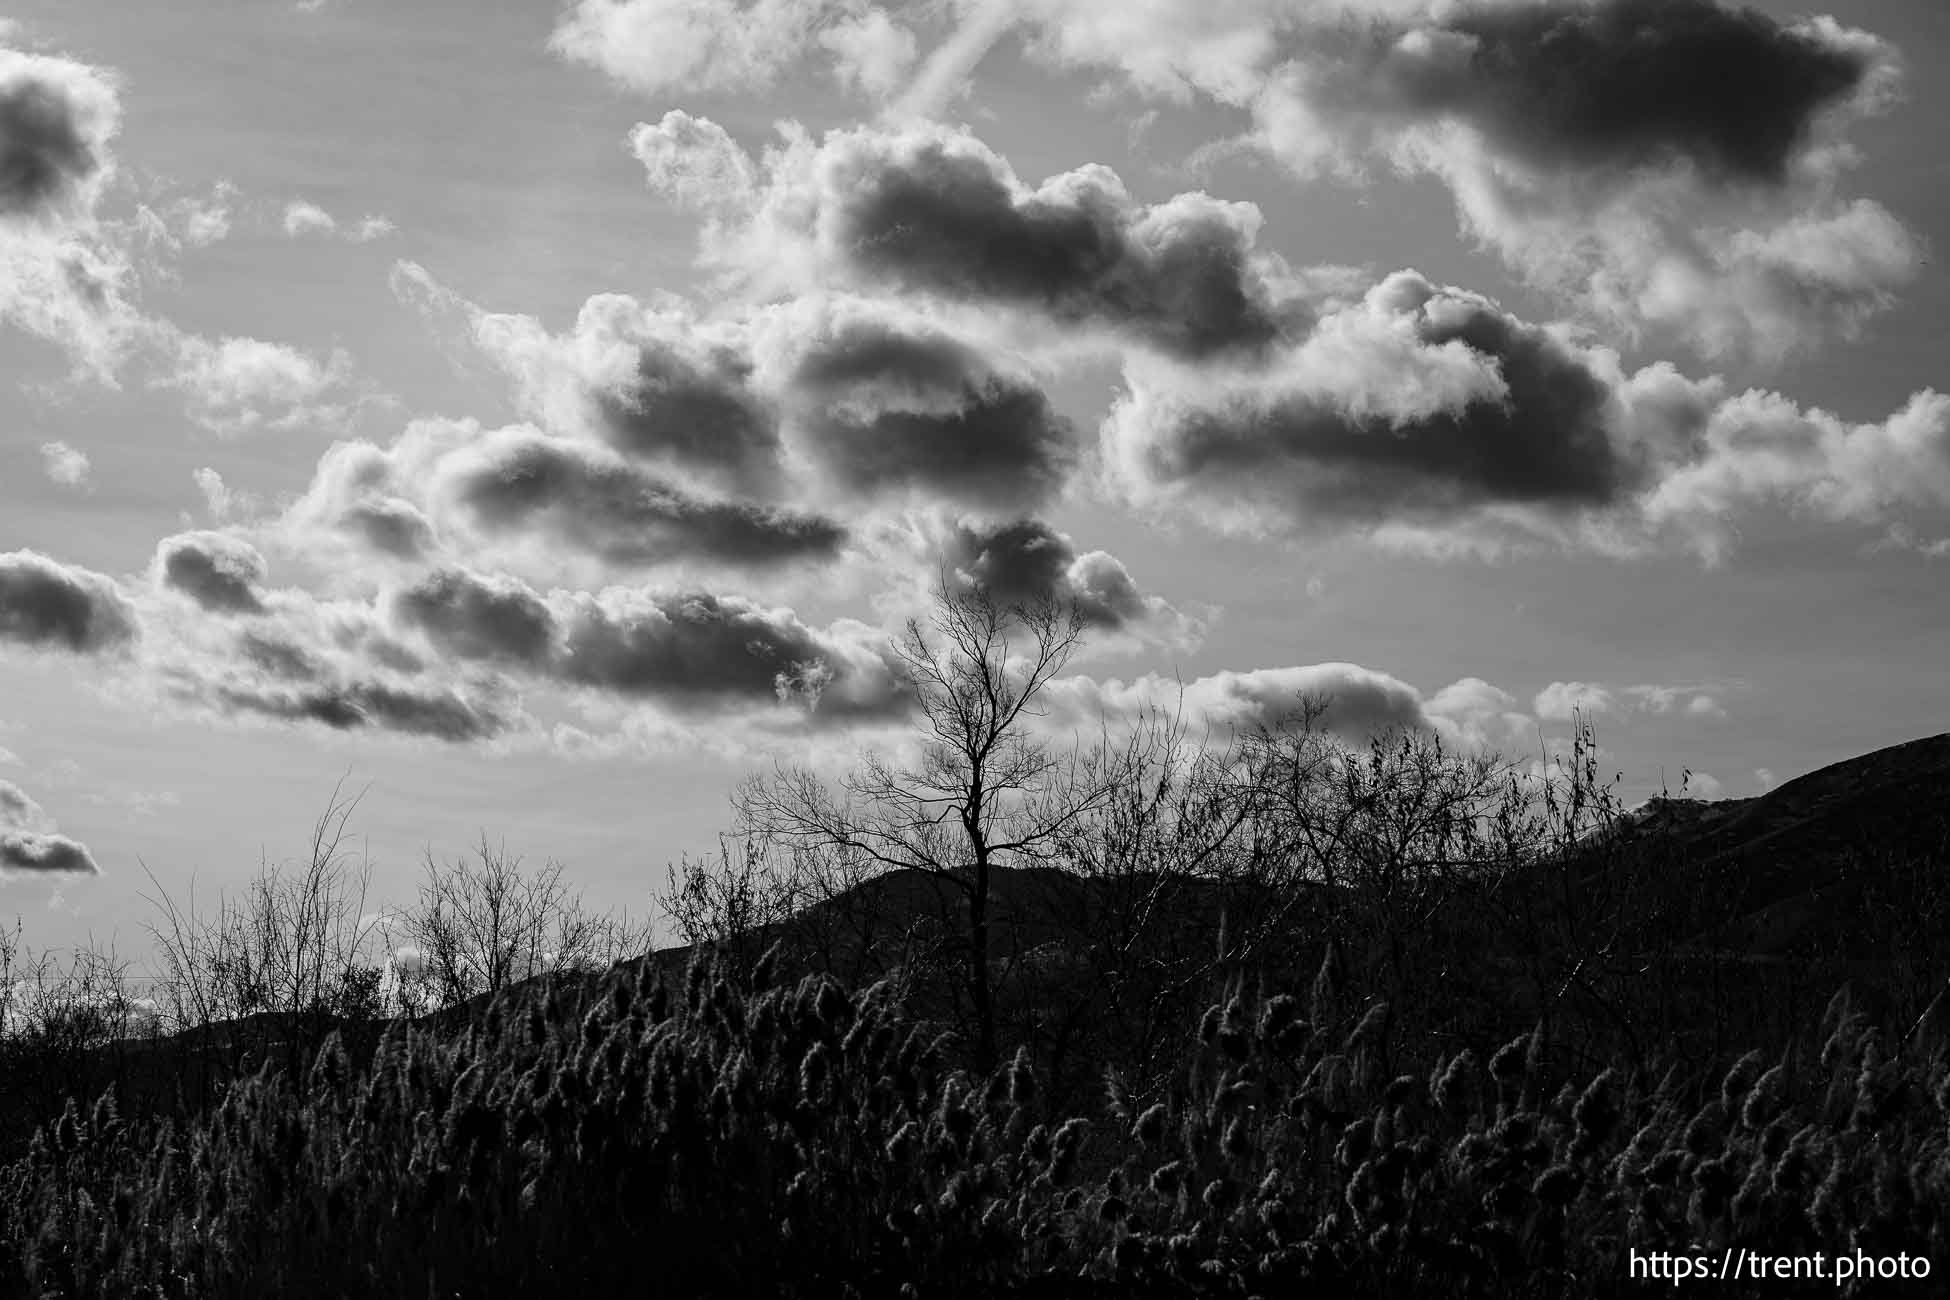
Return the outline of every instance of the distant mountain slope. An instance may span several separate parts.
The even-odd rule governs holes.
[[[1654,800],[1629,818],[1592,870],[1617,870],[1612,852],[1642,868],[1658,863],[1684,868],[1676,883],[1693,891],[1705,905],[1694,945],[1759,957],[1782,957],[1812,948],[1867,957],[1883,956],[1899,935],[1891,933],[1942,902],[1950,869],[1950,732],[1886,748],[1822,768],[1753,798],[1720,801]]]

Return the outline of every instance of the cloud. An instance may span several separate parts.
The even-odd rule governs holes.
[[[1666,715],[1681,713],[1694,718],[1724,718],[1725,710],[1713,695],[1697,687],[1653,684],[1612,686],[1574,681],[1553,681],[1537,694],[1533,703],[1534,712],[1541,721],[1565,723],[1580,713],[1586,717],[1603,714],[1621,717],[1633,712]]]
[[[808,260],[817,282],[1029,311],[1059,326],[1089,326],[1189,360],[1261,351],[1307,324],[1303,287],[1279,258],[1256,247],[1262,217],[1257,207],[1190,192],[1152,206],[1136,203],[1114,171],[1096,164],[1052,177],[1033,189],[1019,181],[1005,160],[966,132],[928,126],[835,130],[816,146],[805,140],[768,154],[762,186],[754,190],[754,166],[714,123],[676,113],[656,126],[640,125],[631,138],[655,188],[710,209],[746,205],[750,221],[719,253],[761,274]]]
[[[941,546],[941,560],[955,578],[1002,601],[1032,603],[1047,599],[1074,609],[1088,627],[1113,632],[1136,625],[1177,620],[1178,615],[1163,598],[1143,594],[1122,563],[1102,550],[1079,554],[1070,539],[1040,520],[1024,519],[991,525],[965,520],[953,523]]]
[[[0,829],[0,874],[45,875],[100,875],[100,869],[88,847],[64,835]]]
[[[107,145],[119,128],[120,107],[112,84],[96,70],[68,59],[30,54],[0,48],[0,222],[44,222],[79,219],[89,215],[112,167]]]
[[[650,186],[686,207],[704,210],[749,208],[755,203],[761,178],[750,156],[717,122],[673,109],[655,124],[639,123],[629,135],[632,151],[647,171]]]
[[[772,88],[792,65],[814,50],[823,50],[834,59],[834,74],[841,83],[880,97],[892,89],[914,57],[914,34],[879,7],[860,0],[577,0],[565,10],[549,40],[550,49],[562,57],[595,68],[630,89],[649,95],[712,90],[759,92]]]
[[[283,229],[288,236],[295,237],[307,234],[331,234],[336,232],[337,222],[327,211],[307,201],[295,200],[286,205],[283,218]]]
[[[1422,0],[1350,0],[1299,7],[1252,0],[1182,12],[1171,6],[1110,7],[1093,0],[1023,0],[1042,36],[1031,47],[1060,62],[1119,67],[1140,91],[1183,98],[1200,93],[1252,114],[1251,141],[1305,176],[1328,170],[1355,176],[1371,158],[1446,182],[1467,229],[1534,283],[1574,298],[1613,326],[1664,329],[1715,355],[1785,356],[1834,333],[1849,334],[1887,304],[1920,264],[1921,246],[1896,218],[1876,203],[1839,194],[1840,177],[1854,157],[1844,138],[1850,124],[1892,102],[1900,75],[1895,53],[1884,41],[1821,17],[1791,24],[1711,0],[1594,0],[1573,6],[1540,0],[1437,4]]]
[[[434,469],[430,495],[481,533],[493,535],[536,533],[617,566],[640,566],[698,558],[735,564],[768,565],[797,560],[833,558],[846,538],[846,530],[832,519],[763,505],[697,497],[647,473],[606,448],[518,428],[496,431],[444,458]]]
[[[171,214],[177,221],[182,240],[193,247],[205,247],[227,238],[231,230],[231,204],[237,194],[236,187],[227,182],[219,182],[207,198],[186,197],[171,205]]]
[[[536,669],[546,667],[553,657],[557,632],[554,616],[542,597],[515,579],[446,569],[430,575],[394,595],[392,609],[403,624],[422,633],[436,649],[459,658]]]
[[[14,784],[0,779],[0,876],[99,875],[99,867],[85,845],[61,834],[39,805]]]
[[[1603,687],[1581,682],[1560,682],[1551,683],[1537,694],[1532,708],[1540,720],[1551,722],[1569,722],[1578,713],[1615,713],[1619,706],[1611,691]]]
[[[736,498],[774,503],[789,490],[805,498],[805,476],[836,502],[934,497],[964,505],[1018,510],[1059,495],[1078,456],[1076,433],[1025,366],[924,313],[883,302],[815,294],[708,319],[672,295],[648,304],[617,294],[588,299],[567,335],[552,335],[531,317],[488,313],[445,292],[421,269],[407,264],[397,272],[404,291],[435,296],[465,316],[478,346],[513,378],[523,410],[551,430],[600,440],[625,457],[673,477],[666,491],[731,494],[734,501],[682,507],[707,531],[759,522],[773,533],[788,517],[744,510]],[[821,546],[826,528],[798,520],[788,530]]]
[[[456,687],[413,688],[380,681],[354,681],[303,687],[218,683],[199,695],[200,701],[227,713],[255,715],[275,721],[316,723],[338,731],[382,730],[451,743],[479,742],[493,738],[512,728],[513,720],[488,702],[473,698]]]
[[[157,608],[147,632],[148,647],[135,678],[122,686],[134,700],[161,701],[205,716],[323,726],[338,731],[381,732],[458,744],[487,742],[529,726],[518,698],[503,679],[487,670],[431,672],[429,662],[393,637],[370,601],[323,601],[297,588],[254,592],[258,616],[241,628],[226,615],[235,611],[192,602],[174,609]]]
[[[210,514],[219,521],[226,520],[234,514],[255,509],[256,501],[251,494],[236,491],[229,487],[221,475],[213,468],[205,466],[193,471],[192,476]]]
[[[88,483],[91,470],[90,458],[85,453],[63,441],[55,440],[41,444],[40,449],[45,473],[52,482],[67,487],[85,487]]]
[[[180,593],[211,613],[255,615],[265,612],[261,589],[268,570],[263,556],[247,542],[227,534],[207,531],[181,534],[164,539],[157,548],[153,565],[157,585]]]
[[[337,441],[320,456],[308,489],[286,507],[270,528],[283,540],[301,550],[320,555],[327,544],[353,542],[362,550],[406,561],[419,560],[437,549],[434,526],[415,499],[429,476],[431,466],[444,451],[479,436],[478,424],[415,420],[388,449],[365,440]]]
[[[286,236],[297,239],[309,236],[342,237],[352,243],[366,243],[396,233],[397,228],[392,221],[382,216],[369,215],[350,225],[343,224],[327,210],[310,201],[299,199],[287,203],[282,214],[282,229]]]
[[[264,430],[287,431],[311,425],[331,427],[343,424],[350,408],[329,398],[347,382],[352,360],[340,350],[322,362],[287,345],[250,338],[227,337],[215,342],[191,335],[179,335],[171,369],[151,381],[153,386],[179,389],[187,396],[191,418],[216,433],[233,436]]]
[[[1393,728],[1428,729],[1435,725],[1419,690],[1391,675],[1348,663],[1325,663],[1305,666],[1217,672],[1183,683],[1152,673],[1131,680],[1066,677],[1051,683],[1052,717],[1071,724],[1093,723],[1101,717],[1114,723],[1133,721],[1151,708],[1171,713],[1181,708],[1190,724],[1211,729],[1218,734],[1247,734],[1260,727],[1275,727],[1298,717],[1304,701],[1313,699],[1326,705],[1316,725],[1339,736],[1361,738]]]
[[[525,424],[487,431],[472,421],[420,420],[411,423],[388,447],[361,440],[337,443],[320,458],[308,489],[267,526],[283,543],[314,556],[345,545],[407,563],[432,560],[445,553],[464,553],[528,571],[559,576],[568,568],[592,581],[650,568],[772,570],[795,564],[836,559],[849,536],[846,527],[819,513],[694,490],[591,440],[550,435]]]
[[[532,317],[484,313],[469,306],[474,336],[482,349],[515,379],[524,408],[551,427],[589,430],[631,458],[693,475],[704,482],[742,491],[767,491],[776,485],[779,475],[777,414],[752,387],[748,340],[737,325],[701,321],[676,299],[649,306],[622,295],[601,295],[586,301],[569,336],[552,336]]]
[[[521,670],[564,686],[586,688],[621,696],[650,698],[682,712],[731,708],[770,710],[798,701],[828,717],[883,716],[904,709],[905,697],[888,664],[855,624],[817,633],[786,610],[764,608],[739,597],[610,588],[598,593],[557,591],[544,596],[514,579],[444,569],[395,594],[390,605],[393,616],[448,656]]]
[[[170,201],[159,211],[146,205],[139,205],[135,224],[143,239],[173,253],[180,253],[184,247],[203,248],[222,241],[232,233],[234,206],[239,196],[238,188],[229,181],[217,181],[207,195],[186,195]]]
[[[1884,421],[1851,424],[1819,408],[1803,409],[1779,394],[1751,389],[1715,407],[1700,434],[1701,453],[1661,481],[1645,502],[1647,518],[1682,529],[1706,558],[1720,559],[1734,544],[1733,518],[1743,510],[1772,501],[1787,504],[1833,522],[1876,523],[1888,521],[1901,509],[1950,507],[1950,398],[1926,388]]]
[[[1411,271],[1382,280],[1362,302],[1329,319],[1260,384],[1133,367],[1128,392],[1114,407],[1103,428],[1113,472],[1140,496],[1191,490],[1302,526],[1446,521],[1497,505],[1565,513],[1622,502],[1650,479],[1650,455],[1619,426],[1614,388],[1586,355],[1547,330],[1522,322],[1479,295],[1438,287]]]
[[[33,648],[60,649],[82,654],[102,654],[127,648],[136,640],[138,627],[135,611],[111,578],[79,567],[68,566],[32,551],[0,552],[0,642],[12,642]]]
[[[875,6],[836,21],[819,33],[819,44],[833,56],[835,77],[843,84],[875,99],[886,98],[902,84],[917,55],[917,41],[912,29],[891,18],[885,10]]]
[[[1355,531],[1386,543],[1432,548],[1491,549],[1542,542],[1637,554],[1675,538],[1712,562],[1731,548],[1734,518],[1744,509],[1784,502],[1838,523],[1887,524],[1905,510],[1950,505],[1950,399],[1925,389],[1885,421],[1854,426],[1761,389],[1734,395],[1717,375],[1694,380],[1663,362],[1627,374],[1616,353],[1563,328],[1527,323],[1484,297],[1404,271],[1386,277],[1357,302],[1327,313],[1303,341],[1255,369],[1201,370],[1127,359],[1127,387],[1100,429],[1109,481],[1132,502],[1174,505],[1226,530],[1249,532]]]
[[[1708,772],[1689,769],[1686,773],[1682,789],[1685,796],[1705,800],[1713,800],[1719,798],[1724,789],[1724,783]]]
[[[891,108],[895,118],[925,118],[937,114],[968,88],[970,76],[987,53],[1017,19],[1017,0],[978,0],[966,6],[962,21],[928,58],[917,77]]]
[[[143,337],[145,323],[128,301],[126,287],[133,273],[128,252],[97,220],[96,208],[115,170],[109,146],[120,125],[120,106],[113,79],[101,70],[67,59],[0,48],[0,318],[66,350],[80,370],[108,379],[126,351]]]
[[[1569,168],[1591,173],[1626,173],[1687,165],[1709,184],[1784,185],[1810,139],[1817,116],[1861,92],[1887,54],[1876,42],[1816,24],[1785,26],[1755,10],[1730,8],[1705,0],[1607,0],[1570,7],[1531,0],[1524,4],[1451,6],[1426,20],[1395,27],[1379,24],[1337,33],[1343,43],[1309,67],[1306,93],[1313,106],[1352,125],[1385,132],[1443,119],[1467,124],[1503,158],[1543,171]]]
[[[845,496],[869,498],[915,491],[928,498],[1004,511],[1049,502],[1059,495],[1076,461],[1076,433],[1032,376],[923,319],[850,302],[784,316],[767,369],[780,376],[795,447],[818,468],[825,482]]]

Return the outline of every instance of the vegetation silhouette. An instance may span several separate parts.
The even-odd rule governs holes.
[[[718,860],[674,863],[662,901],[686,944],[651,953],[642,929],[588,918],[552,863],[535,873],[485,842],[475,863],[430,864],[403,932],[425,956],[413,996],[352,956],[364,899],[339,845],[352,803],[337,792],[295,874],[272,873],[210,920],[164,905],[167,1033],[133,1038],[116,963],[76,966],[81,994],[8,941],[1,1073],[14,1119],[0,1163],[0,1293],[46,1297],[636,1295],[835,1297],[1106,1295],[1599,1296],[1635,1294],[1633,1251],[1899,1254],[1950,1261],[1950,953],[1943,952],[1950,735],[1850,760],[1746,801],[1659,800],[1628,813],[1599,776],[1595,735],[1580,719],[1561,760],[1531,768],[1453,751],[1428,731],[1343,739],[1330,701],[1216,741],[1156,712],[1060,752],[1036,720],[1078,629],[1063,609],[1010,607],[943,585],[932,622],[904,638],[921,720],[917,760],[869,755],[840,786],[782,768],[745,785]],[[1728,1295],[1833,1294],[1833,1280],[1722,1284]],[[1878,1283],[1876,1294],[1940,1294],[1930,1279]]]

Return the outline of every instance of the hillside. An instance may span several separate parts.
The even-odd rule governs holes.
[[[1689,895],[1695,924],[1682,936],[1688,946],[1766,961],[1825,951],[1860,960],[1887,958],[1904,947],[1919,918],[1941,917],[1950,855],[1950,732],[1886,748],[1822,768],[1756,797],[1715,801],[1653,800],[1635,813],[1609,844],[1593,848],[1590,875],[1624,869],[1660,878]]]

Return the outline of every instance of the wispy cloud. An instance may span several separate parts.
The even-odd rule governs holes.
[[[40,449],[44,471],[51,481],[64,487],[77,488],[88,486],[92,463],[86,453],[59,439],[41,443]]]

